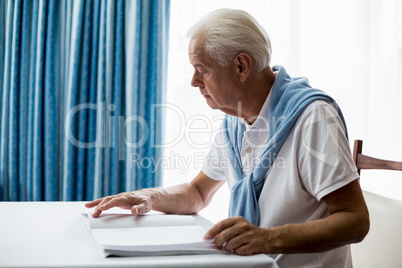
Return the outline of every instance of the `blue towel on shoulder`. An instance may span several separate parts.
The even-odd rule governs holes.
[[[272,90],[269,106],[269,141],[261,156],[261,161],[250,175],[245,177],[242,170],[241,151],[243,135],[245,128],[238,117],[226,115],[223,124],[224,130],[223,134],[225,143],[230,145],[226,147],[226,153],[231,164],[236,181],[231,190],[231,197],[229,209],[229,217],[242,216],[255,225],[259,226],[259,211],[258,202],[265,180],[265,175],[270,169],[283,144],[299,116],[310,103],[316,100],[323,100],[332,103],[337,109],[346,129],[346,125],[342,113],[334,100],[322,91],[314,89],[310,86],[306,78],[294,78],[290,77],[282,66],[274,66],[272,71],[278,71]]]

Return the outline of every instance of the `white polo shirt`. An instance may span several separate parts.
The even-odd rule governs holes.
[[[345,136],[345,129],[336,109],[330,104],[320,99],[311,103],[302,113],[293,127],[266,177],[264,185],[259,199],[260,227],[266,228],[293,223],[301,223],[326,217],[329,213],[322,197],[342,187],[359,178],[355,165],[352,158],[348,142]],[[241,153],[243,171],[246,176],[257,166],[260,157],[269,139],[268,126],[268,107],[270,95],[268,96],[254,125],[249,125],[243,120],[246,125],[246,130],[244,134]],[[350,244],[339,248],[321,253],[271,255],[277,259],[279,267],[352,267]],[[236,181],[225,151],[222,133],[219,131],[204,164],[202,171],[209,177],[216,180],[227,180],[229,187],[233,186]]]

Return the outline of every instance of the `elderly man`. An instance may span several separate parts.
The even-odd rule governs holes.
[[[270,42],[263,28],[248,13],[238,10],[222,9],[210,13],[190,29],[189,57],[194,69],[191,85],[198,88],[211,108],[220,110],[227,114],[201,171],[191,182],[168,188],[152,188],[106,197],[87,203],[86,207],[96,207],[93,217],[98,217],[103,211],[116,206],[128,209],[135,215],[146,213],[152,209],[168,213],[187,214],[198,212],[207,205],[220,186],[227,181],[231,190],[229,218],[218,223],[206,233],[205,239],[215,238],[215,245],[241,255],[264,253],[273,256],[281,267],[352,267],[350,243],[360,242],[369,230],[369,217],[347,141],[347,132],[341,112],[335,102],[323,92],[312,88],[305,78],[291,78],[282,66],[269,67],[271,52]]]

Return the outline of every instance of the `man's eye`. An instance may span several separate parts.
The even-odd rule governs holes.
[[[206,72],[205,69],[201,68],[197,68],[197,70],[200,74],[204,74]]]

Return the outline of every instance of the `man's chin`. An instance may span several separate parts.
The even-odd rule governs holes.
[[[207,96],[209,97],[205,97],[206,101],[206,102],[210,108],[215,110],[219,108],[217,104],[213,101],[211,97]]]

